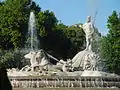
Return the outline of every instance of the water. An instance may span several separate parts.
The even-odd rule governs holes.
[[[25,47],[26,49],[31,51],[36,50],[38,50],[38,43],[39,45],[38,40],[36,28],[36,23],[35,16],[34,12],[30,12],[30,14],[28,26],[28,32],[27,39]]]

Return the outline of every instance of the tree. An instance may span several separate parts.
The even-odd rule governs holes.
[[[114,72],[115,73],[120,74],[119,69],[120,71],[120,18],[118,16],[117,12],[115,11],[114,10],[111,16],[109,16],[108,20],[107,25],[109,29],[109,34],[108,32],[107,36],[104,36],[101,41],[101,56],[105,59],[107,66],[107,67],[110,72]]]
[[[45,10],[47,11],[39,12],[37,16],[37,22],[38,20],[37,25],[38,31],[40,36],[43,37],[41,36],[46,36],[51,33],[52,33],[52,32],[57,24],[57,22],[58,22],[56,17],[55,17],[54,13],[49,11],[50,10]]]
[[[23,67],[26,63],[26,61],[24,59],[24,54],[26,54],[22,52],[15,50],[17,51],[13,50],[8,50],[10,51],[5,50],[4,51],[0,51],[0,66],[3,66],[7,68],[19,68],[19,69]],[[23,64],[23,62],[24,62],[24,63]]]
[[[71,44],[69,45],[71,45],[68,52],[69,52],[68,57],[72,58],[74,55],[85,48],[85,34],[82,29],[82,28],[77,27],[73,26],[69,26],[65,31],[64,29],[64,32],[67,38],[70,40]]]

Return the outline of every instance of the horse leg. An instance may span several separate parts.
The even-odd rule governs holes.
[[[31,71],[34,71],[34,66],[32,66],[31,69]]]

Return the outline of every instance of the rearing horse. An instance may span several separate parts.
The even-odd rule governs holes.
[[[41,49],[40,51],[35,52],[33,51],[29,53],[24,56],[25,58],[30,59],[30,63],[31,65],[32,71],[34,71],[34,67],[39,66],[41,66],[45,68],[46,70],[47,68],[47,66],[52,64],[50,63],[49,58],[49,57],[45,51]]]
[[[34,67],[39,65],[37,61],[36,60],[36,56],[37,52],[31,51],[31,52],[27,54],[24,56],[26,59],[30,59],[30,63],[31,65],[32,71],[34,71]]]

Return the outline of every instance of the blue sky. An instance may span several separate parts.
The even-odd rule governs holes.
[[[87,16],[90,15],[94,17],[96,10],[97,12],[95,24],[96,26],[103,35],[105,35],[108,31],[107,26],[106,28],[107,20],[108,16],[111,15],[113,10],[117,10],[115,11],[120,12],[120,0],[33,0],[43,9],[41,10],[45,10],[49,9],[49,10],[54,12],[58,20],[62,20],[60,21],[66,25],[72,25],[78,23],[85,23],[86,19]]]

